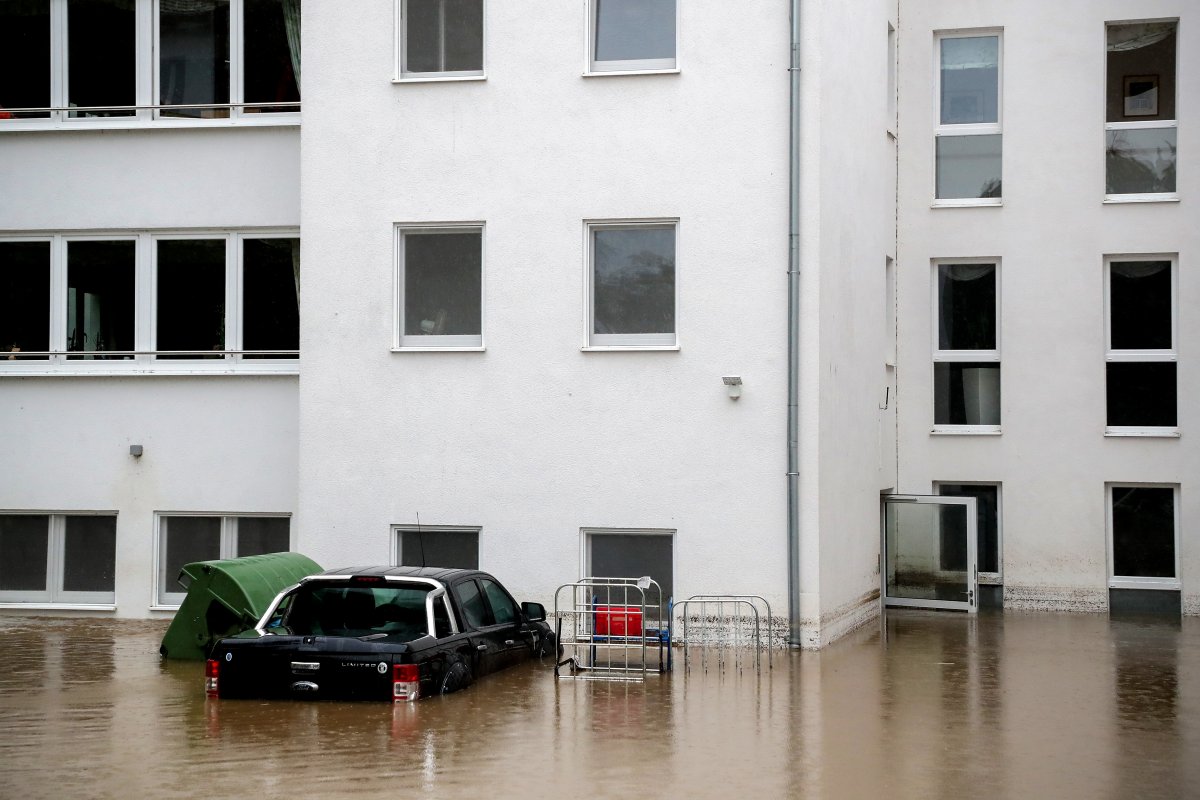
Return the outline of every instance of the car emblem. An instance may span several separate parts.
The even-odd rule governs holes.
[[[387,671],[387,664],[384,662],[380,662],[377,666],[377,670],[379,674],[385,674]]]
[[[225,655],[225,660],[228,662],[232,660],[232,652],[227,652]]]

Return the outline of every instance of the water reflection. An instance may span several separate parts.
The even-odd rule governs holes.
[[[1185,797],[1200,783],[1200,620],[1188,618],[1173,627],[1111,622],[1104,616],[946,614],[897,612],[820,653],[776,653],[773,669],[691,669],[637,684],[554,680],[549,663],[529,665],[484,678],[463,693],[407,704],[217,701],[204,698],[201,662],[160,662],[156,649],[166,625],[105,620],[0,620],[0,647],[11,663],[0,675],[0,788],[12,797],[114,796],[189,797],[202,790],[217,796],[318,794],[328,796],[417,793],[436,797],[462,794],[630,796],[653,792],[667,796],[864,797],[875,796],[948,798],[981,793],[1003,797]]]

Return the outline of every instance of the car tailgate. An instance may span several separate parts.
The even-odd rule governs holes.
[[[404,662],[405,645],[384,645],[330,637],[268,636],[253,640],[223,639],[213,650],[212,658],[219,663],[219,695],[224,698],[245,697],[294,697],[298,699],[392,699],[392,664]]]

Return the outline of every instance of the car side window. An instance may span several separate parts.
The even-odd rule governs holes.
[[[497,624],[513,624],[518,618],[516,605],[503,588],[493,581],[482,578],[481,583],[486,594]]]
[[[453,590],[463,614],[468,627],[475,628],[481,628],[492,624],[486,604],[478,586],[474,580],[467,580],[455,586]]]

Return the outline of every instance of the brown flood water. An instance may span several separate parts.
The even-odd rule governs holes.
[[[328,797],[371,796],[583,797],[1072,798],[1200,798],[1200,619],[1171,624],[1113,621],[1098,615],[961,615],[890,611],[886,619],[819,653],[775,653],[773,670],[718,668],[714,657],[685,669],[679,654],[674,673],[638,684],[555,680],[547,662],[486,677],[463,693],[405,704],[206,701],[201,662],[161,662],[156,651],[166,623],[0,617],[0,798]]]

